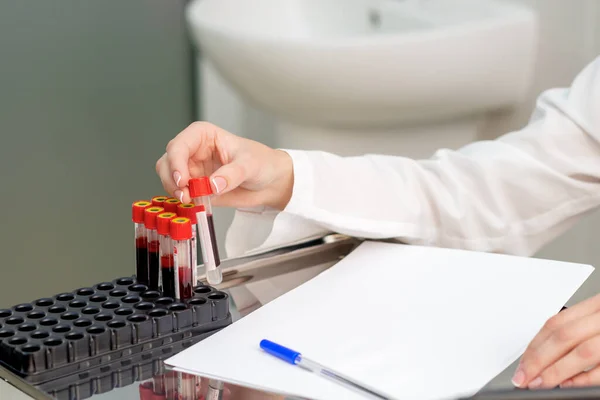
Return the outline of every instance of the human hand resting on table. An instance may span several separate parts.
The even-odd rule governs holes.
[[[600,295],[597,295],[561,312],[549,319],[527,348],[513,377],[513,383],[518,387],[531,389],[542,388],[546,389],[558,386],[565,387],[600,385],[600,367],[596,367],[600,362]]]
[[[237,136],[209,123],[203,122],[194,122],[168,143],[165,154],[157,161],[156,170],[166,191],[183,202],[191,201],[187,187],[190,178],[210,176],[212,189],[216,195],[212,201],[214,205],[239,208],[262,206],[268,206],[276,209],[283,210],[291,198],[293,183],[293,167],[291,158],[286,152],[270,148],[260,143]]]

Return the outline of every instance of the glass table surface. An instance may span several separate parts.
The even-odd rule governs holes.
[[[104,374],[90,376],[84,371],[65,381],[52,381],[39,385],[33,385],[0,366],[0,400],[9,399],[21,400],[40,399],[81,400],[85,399],[100,400],[134,399],[145,400],[182,400],[293,399],[277,393],[269,393],[171,370],[163,362],[176,353],[170,352],[145,360],[139,364],[125,365]],[[273,278],[290,277],[297,282],[291,289],[317,273],[332,266],[360,244],[359,240],[341,235],[330,235],[323,238],[237,259],[224,260],[222,265],[224,276],[224,282],[215,288],[230,294],[230,310],[233,323],[265,304],[270,299],[258,299],[247,289],[248,285]],[[489,400],[510,399],[514,400],[575,399],[583,400],[600,399],[600,388],[571,389],[532,391],[514,389],[510,382],[511,373],[517,368],[514,363],[468,400]],[[241,302],[233,301],[240,298],[239,292],[246,298]]]

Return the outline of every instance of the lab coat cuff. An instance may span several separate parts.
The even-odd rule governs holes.
[[[301,216],[306,215],[313,204],[314,193],[313,174],[313,166],[306,151],[281,149],[289,154],[292,159],[293,165],[294,182],[293,186],[292,195],[287,205],[283,211],[287,213]]]

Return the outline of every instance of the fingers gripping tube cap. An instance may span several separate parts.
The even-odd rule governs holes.
[[[190,196],[193,198],[198,197],[205,196],[213,194],[212,188],[210,184],[210,180],[208,176],[205,176],[200,178],[194,178],[190,179],[188,184]]]
[[[187,240],[192,238],[192,230],[191,223],[190,219],[182,217],[178,217],[171,220],[170,225],[170,235],[173,240]]]
[[[150,206],[151,206],[151,202],[143,200],[139,200],[141,201],[137,201],[132,204],[132,222],[137,223],[144,223],[144,221],[145,209]]]

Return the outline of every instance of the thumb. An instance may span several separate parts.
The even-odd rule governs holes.
[[[243,183],[247,178],[246,169],[243,164],[238,161],[233,161],[233,162],[222,166],[213,173],[210,179],[213,191],[215,194],[220,195],[235,189]]]

